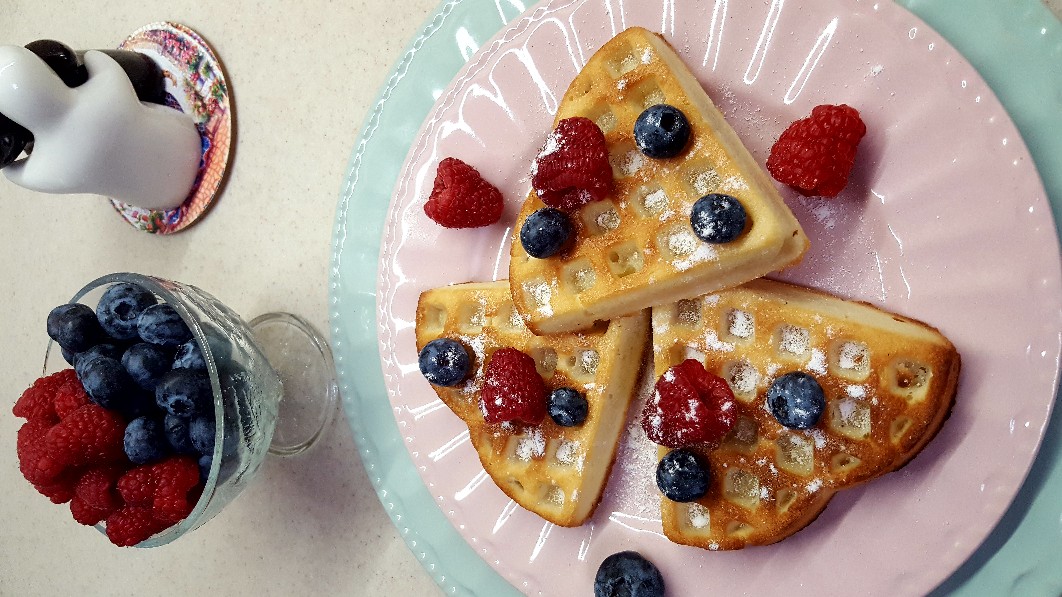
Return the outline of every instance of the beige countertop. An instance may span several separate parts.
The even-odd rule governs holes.
[[[226,190],[207,217],[184,233],[162,238],[133,230],[100,197],[43,195],[25,190],[0,177],[1,312],[4,316],[4,349],[0,354],[0,389],[8,406],[39,373],[47,340],[44,321],[49,310],[96,276],[116,271],[149,273],[194,284],[208,290],[246,317],[283,309],[300,315],[322,330],[328,330],[328,277],[332,226],[340,184],[355,139],[372,102],[401,53],[439,1],[312,0],[280,10],[273,2],[173,0],[165,4],[111,0],[92,2],[7,0],[0,12],[0,44],[23,44],[39,38],[54,38],[80,49],[113,47],[141,25],[160,20],[178,21],[196,30],[212,44],[224,64],[235,101],[236,143]],[[372,489],[343,418],[338,416],[321,444],[302,456],[285,459],[270,456],[253,486],[206,526],[161,550],[114,549],[95,530],[74,524],[66,506],[54,506],[21,478],[15,454],[15,435],[20,422],[5,407],[0,416],[0,486],[7,488],[0,504],[5,522],[0,533],[0,595],[107,594],[280,594],[432,595],[440,592],[399,537]],[[1062,0],[1044,0],[1058,14],[1062,14]]]
[[[216,50],[226,69],[235,102],[237,141],[226,190],[206,218],[183,233],[163,238],[134,230],[101,197],[46,195],[27,191],[0,177],[0,235],[4,256],[0,261],[0,308],[5,316],[0,373],[1,403],[10,405],[39,373],[47,340],[44,324],[47,312],[97,276],[118,270],[148,273],[191,283],[207,290],[247,317],[281,309],[302,315],[321,330],[328,330],[328,277],[333,221],[344,170],[364,118],[393,64],[436,6],[438,0],[412,0],[401,4],[364,0],[292,3],[283,11],[272,3],[181,0],[163,3],[108,0],[90,3],[8,0],[0,11],[0,44],[23,44],[41,38],[54,38],[79,49],[113,47],[140,26],[159,20],[178,21],[198,31]],[[209,587],[213,594],[328,594],[431,595],[440,592],[397,534],[371,487],[343,417],[337,417],[322,444],[303,456],[288,459],[269,457],[253,485],[210,523],[162,550],[117,549],[91,528],[74,523],[66,506],[54,506],[21,478],[14,450],[19,422],[5,405],[0,416],[0,486],[7,488],[0,506],[6,521],[0,534],[0,595],[132,594],[193,594]]]

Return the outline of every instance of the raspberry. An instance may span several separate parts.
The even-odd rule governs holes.
[[[59,419],[63,419],[72,412],[90,402],[88,395],[85,391],[83,386],[77,378],[76,374],[68,376],[70,378],[58,388],[54,401],[54,410]]]
[[[121,476],[117,482],[117,488],[120,495],[127,505],[150,507],[153,501],[156,482],[152,473],[152,465],[144,465],[128,471]]]
[[[70,508],[73,518],[79,523],[88,526],[92,526],[97,524],[108,517],[113,512],[109,510],[98,509],[88,504],[77,495],[75,495],[70,502]]]
[[[161,523],[172,524],[184,519],[191,511],[199,497],[196,491],[200,478],[199,467],[196,459],[189,457],[172,457],[159,463],[137,467],[123,474],[117,483],[118,492],[127,505],[146,507],[150,509],[154,518]]]
[[[603,133],[593,121],[584,117],[562,119],[548,137],[544,146],[532,166],[532,187],[546,206],[566,211],[572,211],[590,202],[603,199],[611,192],[613,179],[606,141]]]
[[[486,226],[495,223],[500,219],[504,206],[504,202],[500,191],[484,179],[475,168],[456,158],[449,157],[442,160],[438,166],[432,192],[424,206],[424,210],[427,216],[437,223],[448,228],[465,228]]]
[[[54,477],[67,468],[116,462],[125,460],[123,445],[125,422],[118,414],[94,404],[89,404],[79,408],[49,430],[44,439],[45,453],[38,462],[38,468],[46,475]]]
[[[51,427],[49,423],[39,419],[31,419],[21,426],[17,434],[16,448],[20,471],[29,483],[46,483],[50,477],[39,470],[38,464],[45,452],[44,438]]]
[[[719,377],[707,372],[698,360],[688,359],[668,369],[657,381],[652,395],[645,405],[642,416],[642,427],[649,439],[654,442],[672,448],[680,448],[698,443],[718,443],[736,422],[736,405],[733,393],[726,381]]]
[[[75,494],[75,484],[78,478],[78,471],[74,470],[66,471],[54,478],[42,483],[35,483],[33,486],[38,492],[47,497],[55,504],[60,504],[71,500]]]
[[[174,523],[184,519],[191,511],[195,504],[195,499],[190,499],[190,494],[199,483],[200,476],[197,460],[189,457],[174,457],[153,466],[152,473],[156,481],[152,511],[155,518],[161,522]]]
[[[105,511],[104,518],[123,504],[117,489],[117,482],[125,470],[118,466],[103,466],[90,469],[81,476],[75,486],[75,492],[78,499],[91,508]]]
[[[56,393],[60,387],[70,379],[77,379],[73,369],[67,369],[48,376],[37,379],[19,398],[12,409],[12,413],[16,416],[27,419],[41,419],[54,424],[58,419],[53,404]]]
[[[150,508],[139,506],[124,506],[106,518],[106,529],[108,537],[113,544],[120,546],[133,546],[145,540],[164,528],[164,524],[154,519]]]
[[[816,105],[809,117],[793,122],[781,135],[772,148],[766,164],[768,170],[776,180],[792,187],[804,196],[836,197],[846,185],[854,162],[858,144],[867,131],[857,110],[847,105]]]
[[[546,413],[547,388],[537,371],[534,359],[528,355],[516,349],[507,347],[496,350],[487,364],[480,399],[480,407],[487,423],[498,423],[510,421],[518,421],[534,425],[540,423]]]

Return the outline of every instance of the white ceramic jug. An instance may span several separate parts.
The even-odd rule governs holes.
[[[31,154],[7,166],[3,171],[12,182],[29,189],[49,193],[86,193],[102,195],[147,209],[170,209],[178,206],[187,198],[195,181],[202,150],[199,133],[191,116],[168,107],[140,102],[127,75],[111,56],[90,50],[83,56],[89,79],[78,87],[68,88],[43,60],[26,48],[0,45],[0,113],[33,132],[34,140]]]

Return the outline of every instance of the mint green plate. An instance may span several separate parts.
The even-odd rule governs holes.
[[[439,94],[476,50],[522,12],[520,0],[451,0],[442,4],[396,65],[358,137],[342,187],[334,231],[330,286],[333,348],[345,410],[364,465],[384,507],[414,554],[447,594],[493,596],[520,594],[473,552],[434,503],[403,446],[385,392],[377,347],[375,290],[380,239],[390,197],[404,159],[421,124]],[[1062,218],[1062,122],[1062,25],[1038,0],[903,0],[899,1],[947,39],[979,70],[1011,115],[1038,166],[1057,224]],[[933,592],[939,595],[1062,595],[1062,410],[1055,408],[1046,430],[1041,450],[1013,504],[977,551]]]

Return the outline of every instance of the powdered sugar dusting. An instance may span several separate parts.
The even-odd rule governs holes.
[[[846,392],[850,397],[855,398],[864,398],[866,395],[866,389],[864,386],[856,385],[848,385],[846,388]]]
[[[749,339],[752,335],[754,331],[754,320],[752,315],[744,310],[734,309],[729,312],[727,317],[729,324],[728,331],[733,336],[744,339]]]
[[[515,456],[521,460],[527,461],[533,458],[541,458],[545,455],[546,442],[543,434],[541,428],[536,427],[530,431],[530,435],[519,438],[515,451]]]
[[[808,365],[808,369],[813,372],[824,375],[827,371],[826,364],[826,354],[821,350],[817,348],[812,350],[812,357]]]
[[[696,502],[688,503],[687,510],[688,521],[691,527],[698,529],[706,528],[710,522],[709,512],[706,507]]]
[[[721,341],[714,329],[708,329],[705,333],[704,338],[706,347],[712,350],[724,352],[729,352],[734,350],[734,345],[735,344]]]
[[[585,456],[581,450],[581,444],[576,441],[568,441],[566,440],[561,442],[556,451],[556,459],[563,464],[576,467],[581,472],[584,464]]]
[[[699,263],[714,260],[717,256],[715,249],[706,243],[699,243],[697,249],[687,257],[683,259],[674,261],[673,263],[676,269],[680,271],[684,271]]]
[[[631,176],[637,172],[642,166],[644,163],[644,158],[640,152],[636,150],[629,150],[619,161],[619,167],[624,176]]]
[[[779,334],[779,346],[780,350],[796,355],[801,355],[807,352],[810,346],[810,339],[808,330],[790,324],[786,324],[781,327]]]

